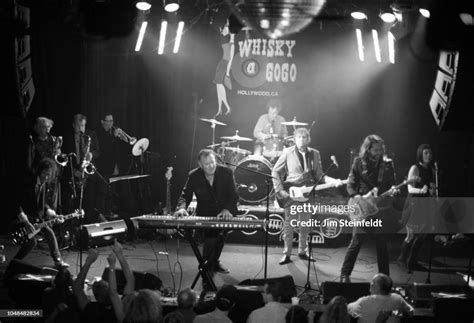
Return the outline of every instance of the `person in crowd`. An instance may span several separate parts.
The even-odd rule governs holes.
[[[327,305],[322,315],[319,320],[319,323],[350,323],[351,319],[350,315],[348,314],[348,310],[347,306],[348,306],[346,299],[342,296],[334,296],[331,300]]]
[[[252,311],[247,320],[247,323],[270,322],[280,323],[285,323],[285,316],[288,310],[281,302],[282,296],[282,284],[276,281],[265,284],[264,289],[263,297],[265,304],[265,306]]]
[[[393,284],[392,280],[387,274],[379,273],[372,278],[370,285],[370,296],[365,296],[360,298],[354,302],[348,304],[348,311],[351,316],[358,319],[358,323],[373,322],[399,322],[399,316],[412,316],[414,308],[404,300],[402,296],[391,292]]]
[[[216,294],[215,299],[216,308],[211,312],[204,314],[196,316],[194,320],[195,323],[207,323],[211,322],[218,323],[230,323],[232,322],[228,316],[229,311],[235,304],[237,300],[237,290],[235,286],[231,285],[223,285]]]

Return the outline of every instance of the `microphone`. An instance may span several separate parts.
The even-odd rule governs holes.
[[[335,168],[339,168],[339,165],[337,161],[335,156],[333,155],[331,155],[330,158],[335,166],[337,167]]]
[[[437,172],[438,169],[438,164],[435,160],[434,165],[434,167]]]

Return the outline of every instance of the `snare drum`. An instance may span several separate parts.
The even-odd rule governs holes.
[[[264,156],[271,159],[279,157],[282,153],[284,146],[285,141],[281,138],[275,137],[274,138],[266,139],[263,144],[263,156]]]
[[[253,173],[241,168],[240,167],[259,172],[267,175],[271,175],[272,167],[271,163],[265,158],[261,156],[254,156],[252,155],[240,161],[237,168],[234,170],[234,174],[241,202],[253,204],[258,204],[265,200],[267,196],[266,176]],[[273,190],[273,185],[270,183],[270,196],[272,196]]]

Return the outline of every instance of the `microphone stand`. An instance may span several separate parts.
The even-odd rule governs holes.
[[[324,171],[322,175],[319,179],[313,186],[311,191],[310,191],[308,195],[310,196],[314,195],[316,188],[321,182],[322,180],[327,174],[331,169],[334,166],[338,167],[336,165],[333,161],[331,164],[325,172]]]
[[[266,282],[267,276],[268,251],[268,235],[269,215],[269,211],[270,189],[270,185],[272,185],[272,179],[277,179],[270,175],[257,171],[250,169],[228,162],[224,161],[221,157],[216,157],[224,164],[228,165],[259,175],[266,177],[265,183],[266,181],[267,194],[266,201],[265,224],[264,230],[265,232],[265,242],[264,265],[264,279]]]

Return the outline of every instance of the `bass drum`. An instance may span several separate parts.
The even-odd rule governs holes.
[[[264,201],[267,197],[267,187],[266,182],[267,176],[261,175],[251,172],[251,171],[256,171],[271,176],[272,166],[268,160],[262,156],[258,156],[252,155],[240,161],[237,168],[234,170],[234,174],[240,199],[242,202],[252,204],[258,204]],[[270,197],[273,193],[273,185],[271,182],[270,187]],[[250,171],[246,171],[245,169],[249,169]]]

